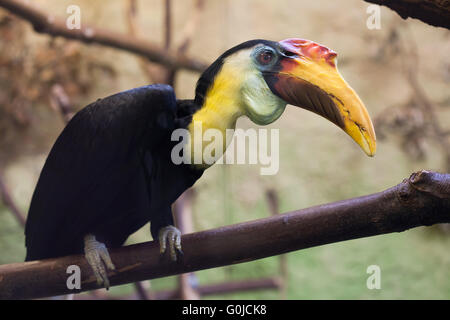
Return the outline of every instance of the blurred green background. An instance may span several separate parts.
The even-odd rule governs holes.
[[[276,176],[260,176],[258,166],[232,165],[211,167],[196,185],[197,196],[194,205],[194,230],[202,230],[269,216],[264,192],[273,188],[280,196],[280,213],[316,205],[377,192],[397,184],[416,170],[429,169],[444,172],[450,170],[449,152],[440,140],[450,138],[435,135],[423,109],[415,103],[414,91],[408,81],[408,72],[413,72],[432,103],[440,125],[450,131],[450,31],[410,19],[405,21],[388,9],[381,7],[381,29],[369,30],[366,25],[368,4],[360,0],[330,1],[207,0],[187,55],[209,63],[230,47],[246,40],[260,38],[275,40],[298,37],[314,40],[337,51],[339,70],[365,103],[375,123],[378,136],[378,150],[375,158],[368,158],[346,134],[322,118],[298,108],[288,107],[284,115],[270,127],[280,129],[280,170]],[[100,97],[150,83],[139,58],[129,53],[94,45],[85,45],[36,34],[31,27],[0,9],[0,162],[4,180],[20,208],[26,212],[45,157],[64,125],[63,120],[50,106],[47,94],[53,84],[62,84],[75,107],[79,109]],[[450,299],[450,234],[444,225],[410,231],[322,246],[288,254],[287,299]],[[75,4],[81,7],[82,22],[121,32],[127,32],[127,1],[35,0],[39,7],[56,16],[65,17],[67,6]],[[196,273],[200,285],[278,275],[278,256],[258,261]],[[0,264],[23,261],[25,254],[23,230],[8,210],[0,205]],[[137,21],[141,37],[156,43],[163,43],[164,2],[160,0],[138,1]],[[195,1],[173,0],[173,42],[175,46],[182,41],[183,30],[192,13]],[[181,70],[175,79],[178,98],[192,98],[199,74]],[[279,299],[280,292],[268,290],[213,296],[207,298],[256,299]],[[366,286],[368,265],[378,265],[381,269],[381,290],[369,290]],[[153,291],[176,287],[176,277],[151,280]],[[129,243],[151,240],[147,226],[129,239]],[[110,295],[122,295],[135,290],[130,285],[110,289]],[[256,126],[246,119],[239,119],[238,127],[247,128]]]

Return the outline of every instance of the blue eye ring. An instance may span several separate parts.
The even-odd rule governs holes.
[[[262,67],[265,67],[273,65],[277,60],[278,58],[277,52],[272,48],[267,46],[263,46],[256,49],[253,54],[254,59],[257,64]]]
[[[274,58],[274,54],[272,51],[268,50],[263,50],[258,54],[257,59],[260,65],[266,65],[270,64],[273,60]]]

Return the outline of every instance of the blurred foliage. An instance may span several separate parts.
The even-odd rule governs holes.
[[[409,33],[402,30],[401,26],[394,24],[387,36],[385,42],[380,45],[378,51],[374,57],[377,63],[383,63],[397,56],[403,57],[400,63],[400,70],[404,75],[405,84],[409,84],[411,90],[409,96],[405,102],[390,106],[378,114],[374,121],[379,140],[386,139],[388,134],[392,133],[401,139],[400,146],[414,161],[424,161],[427,156],[427,143],[437,142],[445,159],[444,169],[450,173],[450,131],[448,125],[442,126],[443,122],[437,115],[443,107],[450,106],[450,96],[446,96],[442,101],[434,101],[428,97],[418,81],[418,70],[420,64],[417,45]],[[444,72],[443,77],[447,82],[450,78]]]
[[[41,111],[38,106],[43,105],[50,106],[50,100],[53,85],[61,85],[67,94],[73,98],[73,104],[78,105],[81,97],[85,96],[94,88],[93,84],[100,79],[106,79],[114,77],[116,73],[112,64],[107,62],[85,50],[81,44],[60,39],[49,38],[38,43],[30,42],[27,36],[27,26],[25,22],[4,13],[0,13],[0,85],[1,89],[0,94],[0,150],[5,150],[9,152],[1,152],[1,161],[11,161],[25,150],[15,147],[21,144],[20,134],[34,125],[41,125],[37,114]]]

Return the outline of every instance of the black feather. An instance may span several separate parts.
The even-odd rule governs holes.
[[[27,251],[26,260],[42,259],[83,252],[83,236],[89,233],[95,234],[98,240],[110,247],[122,246],[128,236],[150,221],[153,236],[161,228],[173,223],[171,205],[181,193],[194,184],[203,172],[187,165],[174,165],[170,158],[173,143],[170,139],[171,132],[182,123],[176,117],[178,106],[173,90],[169,85],[153,85],[126,91],[95,102],[77,113],[60,135],[50,153],[42,171],[32,199],[25,230]],[[188,109],[185,103],[183,113],[196,108],[192,105]]]

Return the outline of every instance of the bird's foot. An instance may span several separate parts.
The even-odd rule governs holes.
[[[181,256],[183,253],[181,247],[181,234],[180,230],[170,225],[163,228],[159,231],[158,239],[160,244],[160,254],[165,253],[167,248],[167,242],[169,249],[170,257],[172,261],[177,261],[177,251]]]
[[[106,269],[115,270],[114,264],[113,264],[108,251],[105,245],[97,241],[94,235],[88,235],[84,237],[84,248],[85,256],[95,275],[98,285],[104,285],[108,291],[110,285]]]

